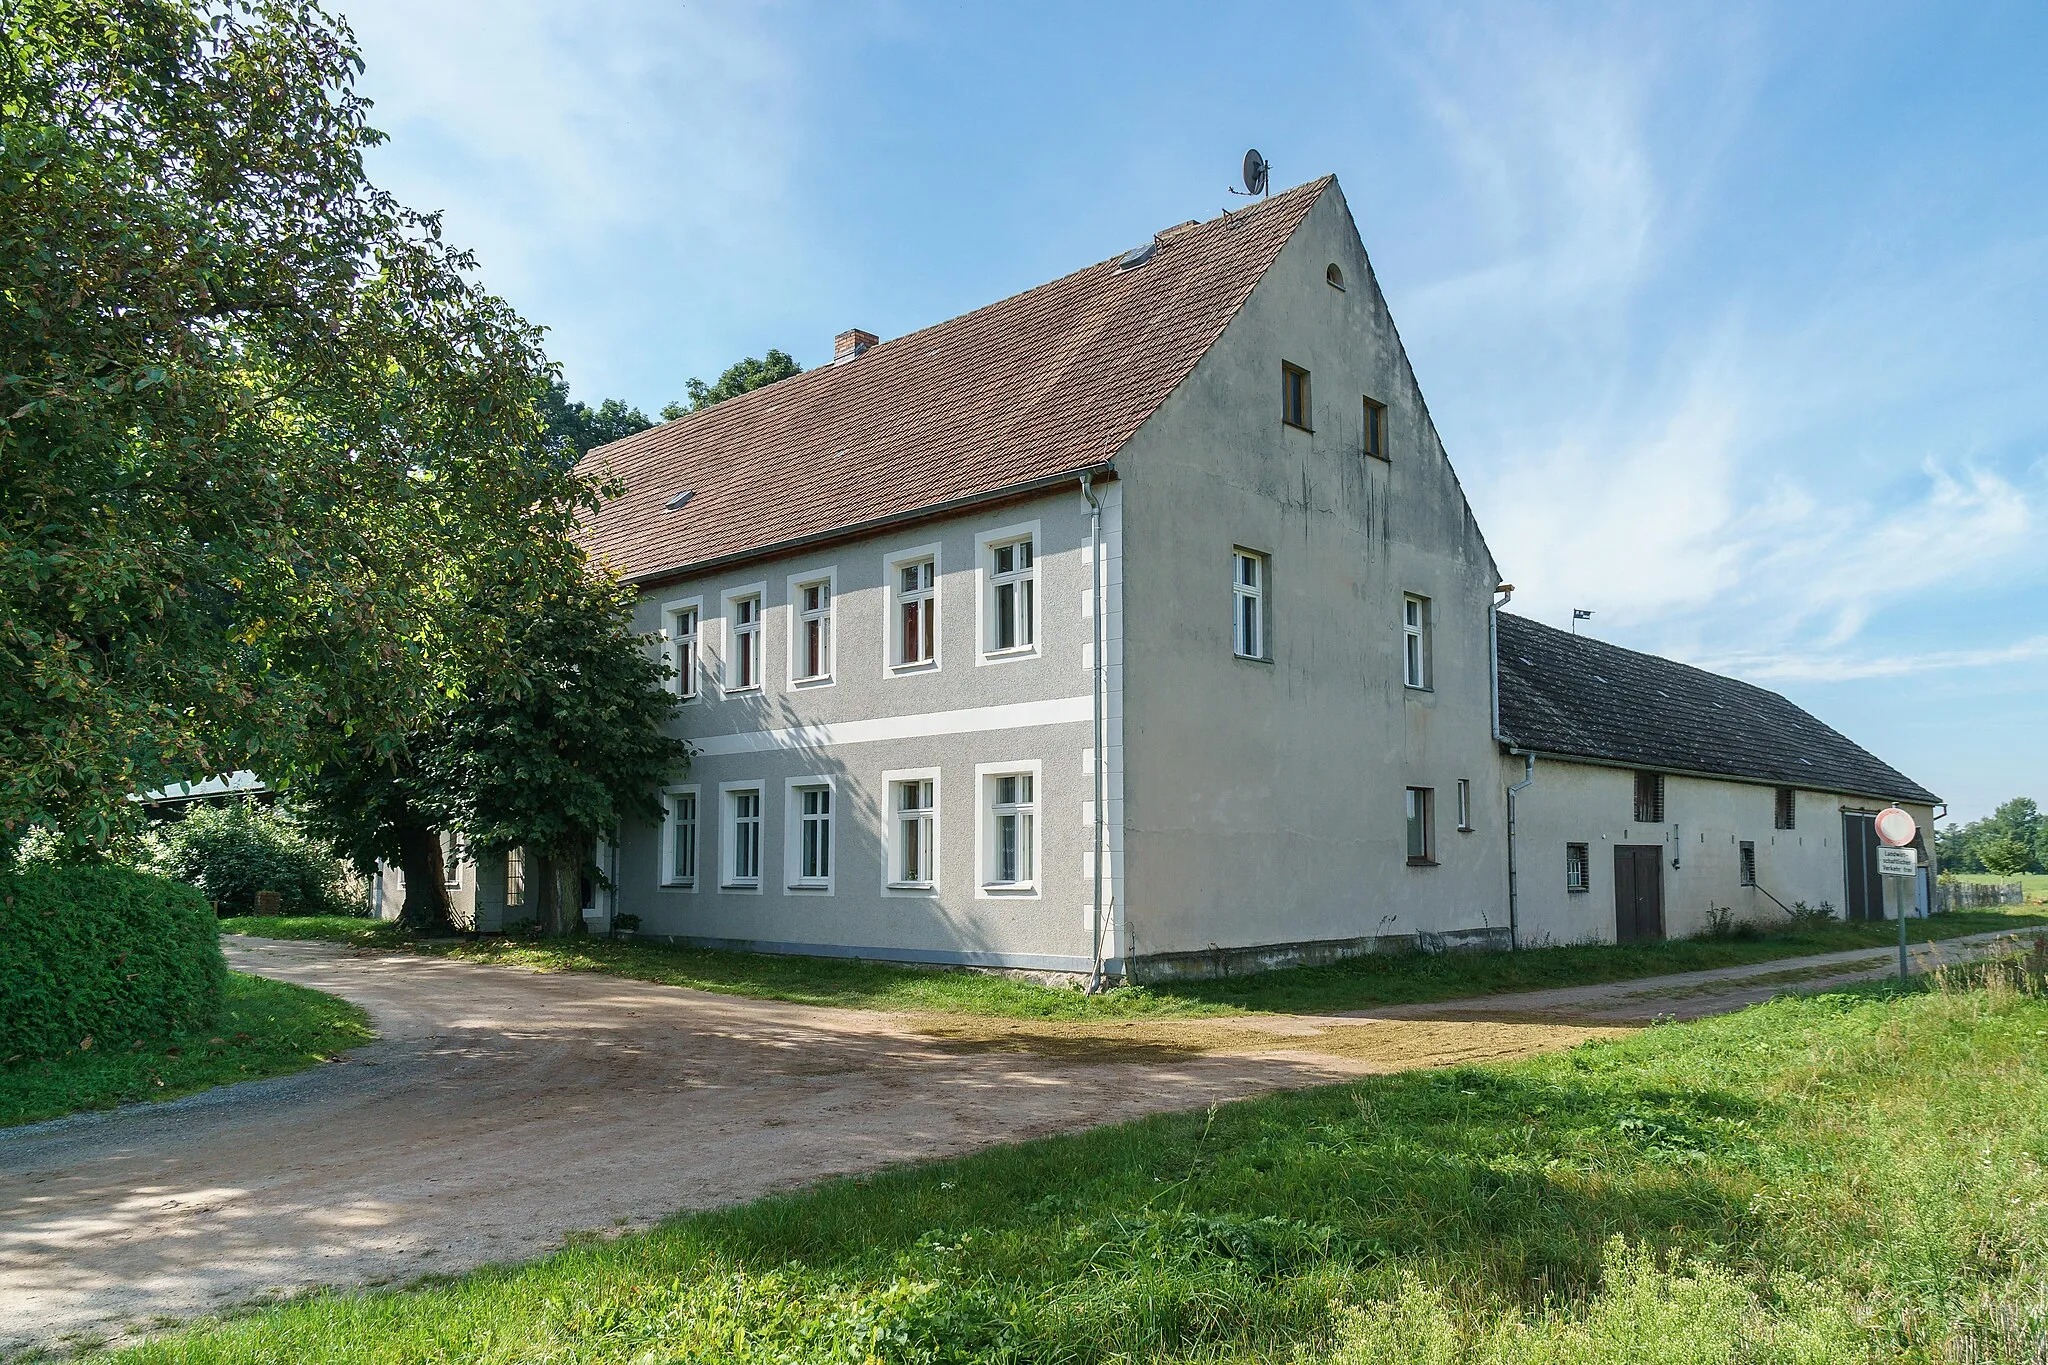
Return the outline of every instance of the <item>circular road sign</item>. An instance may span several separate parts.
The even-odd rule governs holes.
[[[1912,815],[1899,807],[1893,806],[1880,811],[1874,818],[1875,832],[1882,843],[1894,847],[1903,847],[1910,844],[1917,833],[1917,823]]]

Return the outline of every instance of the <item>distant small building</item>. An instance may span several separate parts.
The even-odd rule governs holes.
[[[1702,931],[1715,907],[1742,921],[1785,923],[1791,905],[1827,903],[1852,920],[1888,918],[1871,820],[1878,810],[1895,802],[1914,814],[1923,832],[1916,909],[1925,914],[1932,867],[1924,842],[1939,798],[1780,695],[1733,679],[1502,613],[1499,618],[1501,732],[1507,752],[1504,784],[1534,779],[1515,793],[1514,892],[1519,942],[1525,944],[1672,938]]]

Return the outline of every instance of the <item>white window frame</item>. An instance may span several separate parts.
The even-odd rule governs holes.
[[[943,620],[940,610],[944,579],[941,546],[936,542],[890,553],[884,556],[884,602],[885,626],[883,646],[883,677],[907,676],[940,671],[943,648]],[[902,570],[926,560],[931,563],[933,583],[924,601],[930,622],[932,653],[929,660],[905,661],[901,645],[901,614],[905,599],[900,583]]]
[[[939,894],[942,871],[942,830],[941,811],[944,798],[939,767],[887,770],[882,773],[886,805],[885,851],[882,891],[885,896],[933,897]],[[901,787],[909,783],[927,783],[931,789],[931,804],[923,818],[928,830],[926,855],[932,875],[927,882],[913,882],[900,879],[901,827],[905,821],[898,800]]]
[[[660,607],[662,658],[672,671],[664,686],[686,704],[701,700],[704,629],[703,600],[700,596],[663,602]],[[693,628],[686,634],[679,629],[677,622],[686,613],[692,618]]]
[[[736,894],[762,894],[764,880],[759,874],[761,861],[767,846],[765,826],[765,783],[758,779],[719,783],[718,832],[719,890]],[[751,793],[756,799],[756,875],[750,881],[736,877],[738,796]]]
[[[1238,546],[1232,551],[1232,628],[1234,657],[1257,661],[1270,661],[1271,657],[1267,642],[1268,605],[1267,590],[1270,580],[1270,557],[1262,552]],[[1246,565],[1251,565],[1255,582],[1245,583]]]
[[[443,872],[443,889],[454,890],[463,887],[462,870],[467,851],[466,842],[460,833],[453,831],[442,831],[440,837],[444,865]]]
[[[834,895],[840,850],[838,780],[833,775],[813,775],[785,779],[784,824],[784,888],[792,894],[817,895]],[[805,792],[825,792],[828,806],[822,817],[826,840],[826,867],[823,876],[805,876],[802,872],[803,841],[809,821],[802,808]]]
[[[696,892],[702,881],[704,812],[700,787],[694,783],[667,787],[663,793],[664,817],[661,834],[660,857],[660,884],[663,889]],[[679,820],[676,805],[685,798],[693,803],[693,866],[688,876],[683,875],[676,855]]]
[[[1417,690],[1433,689],[1432,630],[1432,599],[1419,593],[1405,592],[1402,599],[1402,616],[1403,680],[1406,687]]]
[[[1045,620],[1042,574],[1045,545],[1037,519],[992,529],[976,535],[977,665],[988,665],[1038,657],[1041,653]],[[1032,544],[1032,565],[1028,572],[1005,577],[1005,581],[1028,581],[1031,585],[1033,636],[1030,643],[997,650],[992,643],[995,624],[994,600],[996,587],[992,556],[998,548],[1027,540]]]
[[[1046,858],[1045,842],[1047,802],[1040,759],[976,764],[977,856],[976,899],[1039,899]],[[1031,877],[1027,880],[1007,883],[993,881],[997,819],[994,804],[997,777],[1030,776],[1033,798],[1028,808],[1031,819]]]
[[[788,628],[787,633],[788,687],[793,691],[830,686],[835,682],[836,664],[837,570],[835,564],[791,575],[787,579]],[[822,626],[822,672],[813,675],[800,672],[804,650],[808,642],[809,628],[814,616]],[[803,593],[814,586],[824,590],[823,604],[815,610],[806,609]]]
[[[764,673],[765,634],[767,593],[765,581],[729,589],[721,594],[721,616],[723,631],[720,666],[721,688],[726,695],[765,692]],[[740,647],[740,632],[736,618],[738,603],[750,598],[755,602],[753,629],[755,640],[753,652],[754,676],[751,682],[743,684],[735,683]]]
[[[1470,833],[1475,831],[1472,821],[1471,792],[1471,783],[1469,779],[1458,778],[1455,785],[1456,799],[1456,827],[1459,832]]]

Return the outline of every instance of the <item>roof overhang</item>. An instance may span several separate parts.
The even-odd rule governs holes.
[[[1731,782],[1770,788],[1786,787],[1869,801],[1898,802],[1929,806],[1944,804],[1940,797],[1847,790],[1822,781],[1799,781],[1780,778],[1686,769],[1648,762],[1641,762],[1556,751],[1518,743],[1511,737],[1497,737],[1503,752],[1518,755],[1529,754],[1552,762],[1564,762],[1628,771],[1645,771],[1700,780]]]

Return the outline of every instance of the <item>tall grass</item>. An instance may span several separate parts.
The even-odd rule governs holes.
[[[1101,1361],[1142,1360],[1442,1361],[2035,1360],[2048,1346],[2041,1291],[2048,1259],[2048,1002],[2005,970],[1948,978],[1902,996],[1886,986],[1777,1001],[1737,1014],[1497,1067],[1388,1076],[1034,1142],[684,1218],[617,1241],[582,1240],[548,1259],[403,1291],[323,1295],[160,1341],[131,1355],[149,1362]]]

